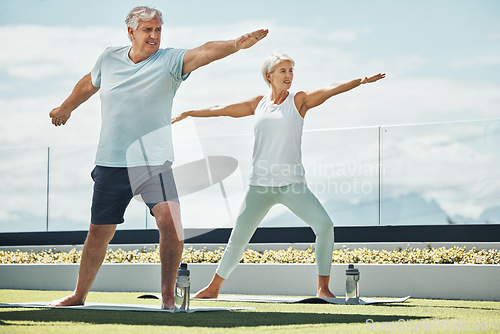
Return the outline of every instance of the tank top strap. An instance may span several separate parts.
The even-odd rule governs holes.
[[[285,108],[290,111],[297,111],[294,98],[296,93],[294,92],[289,92],[289,94],[284,102],[285,104],[286,102]]]
[[[270,103],[270,99],[271,91],[267,92],[269,93],[264,94],[262,98],[259,102],[257,106],[256,111],[261,109],[263,106],[271,104]]]

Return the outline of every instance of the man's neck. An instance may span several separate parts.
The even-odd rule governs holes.
[[[136,64],[145,60],[151,56],[151,54],[148,54],[137,52],[136,53],[134,47],[133,47],[129,50],[129,54],[128,55],[132,62],[133,62]]]

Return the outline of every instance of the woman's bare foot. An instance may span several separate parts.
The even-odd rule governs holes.
[[[215,299],[218,297],[218,293],[219,291],[220,290],[212,288],[210,285],[206,287],[197,292],[193,298],[194,299]]]
[[[70,295],[65,297],[58,300],[55,300],[47,304],[47,307],[56,307],[73,306],[77,306],[84,305],[85,301],[85,298],[81,298],[77,296],[74,293]]]
[[[335,298],[335,296],[329,289],[330,276],[326,276],[318,275],[318,282],[317,295],[315,295],[319,298]]]
[[[319,288],[316,296],[319,298],[335,298],[335,295],[328,289],[323,289]]]
[[[216,299],[218,296],[221,287],[225,279],[216,274],[215,273],[209,285],[197,292],[193,298],[194,299]]]

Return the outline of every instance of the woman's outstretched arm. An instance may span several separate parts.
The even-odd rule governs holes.
[[[363,84],[375,82],[385,77],[385,73],[380,73],[369,77],[355,79],[345,83],[339,84],[334,84],[330,86],[320,89],[311,91],[306,91],[297,93],[295,99],[295,104],[303,118],[309,109],[319,106],[328,99],[338,94],[346,92]]]
[[[177,116],[172,119],[172,124],[176,122],[180,121],[188,117],[217,117],[221,116],[238,117],[243,117],[253,115],[256,108],[258,104],[262,98],[262,96],[258,96],[249,100],[238,103],[225,106],[215,106],[204,109],[190,110],[184,112]]]

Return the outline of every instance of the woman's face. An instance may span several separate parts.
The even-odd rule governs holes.
[[[284,90],[288,90],[291,86],[293,78],[293,66],[291,61],[286,60],[277,64],[274,68],[273,72],[267,73],[267,77],[273,89]]]

